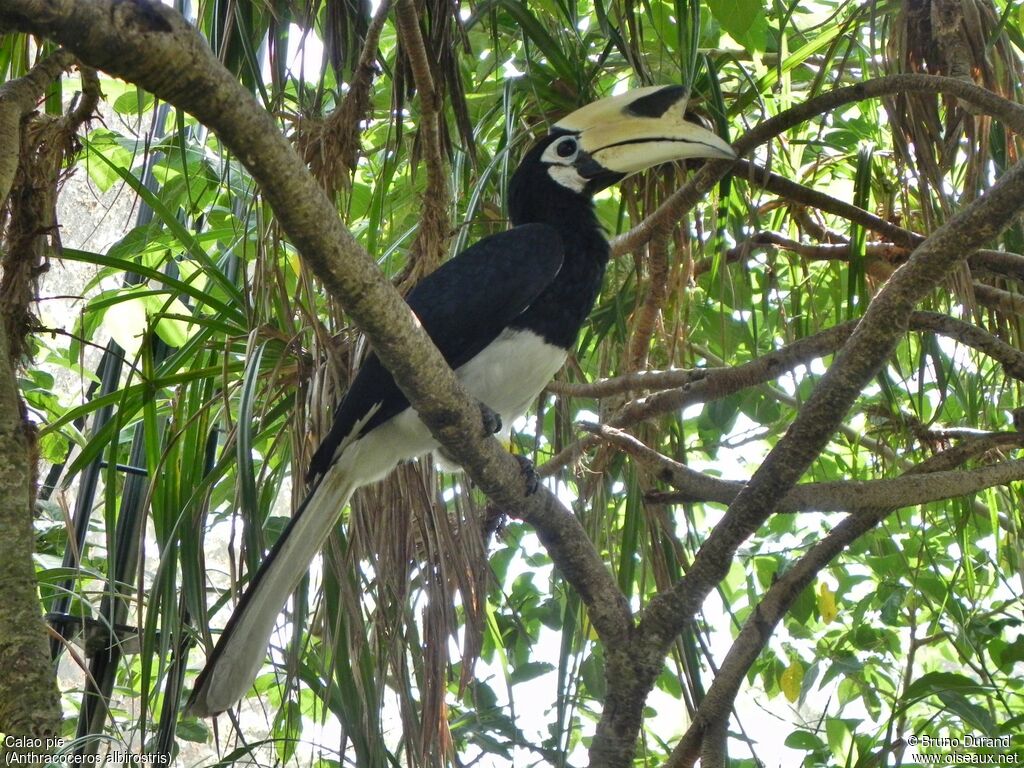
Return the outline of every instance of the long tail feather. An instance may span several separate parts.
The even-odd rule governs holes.
[[[205,667],[198,677],[186,708],[187,713],[200,717],[214,716],[233,706],[250,688],[263,662],[278,615],[333,529],[356,485],[334,466],[321,480],[285,530],[251,581],[221,635]]]

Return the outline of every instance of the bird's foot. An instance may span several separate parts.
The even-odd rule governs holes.
[[[500,537],[504,532],[508,519],[507,513],[500,507],[490,502],[486,507],[481,522],[482,531],[485,545],[488,545],[492,537]]]
[[[481,413],[483,428],[485,437],[496,434],[501,431],[503,425],[501,417],[498,413],[482,402],[479,404]]]
[[[483,402],[478,402],[479,406],[484,437],[489,437],[498,433],[502,430],[503,423],[500,415]],[[434,452],[435,459],[440,467],[445,471],[457,471],[461,464],[443,447],[439,446]]]
[[[540,484],[540,479],[536,472],[534,463],[529,459],[520,455],[514,455],[519,464],[525,482],[526,496],[530,496],[537,492]]]

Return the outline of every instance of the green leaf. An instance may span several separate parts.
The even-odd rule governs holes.
[[[209,741],[210,735],[210,731],[205,722],[196,718],[183,718],[177,723],[176,733],[177,737],[183,740],[195,743],[205,744]]]
[[[287,700],[278,712],[274,722],[273,732],[275,750],[279,759],[283,763],[289,762],[295,753],[297,744],[302,732],[302,718],[298,703],[293,700]]]
[[[514,683],[519,683],[539,677],[555,670],[554,665],[546,662],[532,661],[517,665],[513,668],[510,680]]]
[[[708,7],[714,17],[734,40],[750,50],[765,50],[766,44],[767,23],[765,17],[764,4],[758,0],[708,0]]]
[[[817,751],[825,748],[825,744],[820,737],[811,732],[803,730],[796,730],[789,734],[783,744],[792,749],[800,749],[808,751]]]
[[[963,675],[947,672],[929,672],[914,680],[905,692],[905,697],[910,700],[918,699],[951,691],[956,691],[962,693],[974,693],[984,690],[984,686],[977,682]]]
[[[153,107],[155,100],[152,94],[139,88],[135,87],[118,96],[113,102],[113,108],[118,114],[140,116],[146,112],[150,111]]]

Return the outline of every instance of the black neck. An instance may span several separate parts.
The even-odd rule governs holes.
[[[545,165],[524,162],[513,178],[509,193],[509,212],[513,224],[542,223],[552,227],[560,238],[564,252],[563,265],[555,279],[527,311],[516,321],[515,326],[531,329],[550,343],[569,349],[574,345],[579,330],[589,314],[600,288],[610,252],[608,244],[597,218],[589,195],[576,192],[557,184],[548,174]]]

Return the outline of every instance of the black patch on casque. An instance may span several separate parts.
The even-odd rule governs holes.
[[[638,99],[629,104],[626,108],[626,113],[638,117],[657,118],[662,116],[671,107],[686,95],[686,88],[681,85],[674,85],[665,87],[655,92]]]

